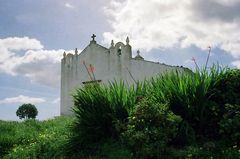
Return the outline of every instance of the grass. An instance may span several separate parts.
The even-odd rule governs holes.
[[[145,158],[135,154],[143,154],[149,158],[156,158],[156,154],[159,152],[158,145],[165,150],[160,154],[161,158],[185,158],[189,159],[200,158],[217,158],[236,159],[240,157],[239,140],[239,101],[234,98],[240,96],[239,91],[235,87],[240,88],[240,70],[222,69],[214,66],[209,72],[204,70],[193,73],[184,73],[174,72],[146,81],[139,83],[135,86],[129,87],[122,82],[118,83],[111,83],[107,86],[103,85],[95,85],[77,89],[73,96],[75,105],[74,109],[75,117],[58,117],[47,121],[27,120],[23,122],[14,122],[0,121],[0,158],[9,159],[24,159],[31,158],[35,159],[56,158],[78,158],[91,159],[114,158],[118,159],[131,158]],[[174,122],[174,128],[168,128],[169,124],[164,124],[160,119],[165,119],[169,114],[176,115],[180,118],[179,123]],[[162,140],[157,139],[161,132],[165,135],[168,142],[160,144]],[[136,148],[133,152],[130,145],[135,144],[143,149]],[[162,110],[165,105],[168,111],[159,112],[155,110]],[[171,133],[167,130],[174,130],[174,135],[167,136]],[[136,126],[142,127],[136,132]],[[149,142],[144,142],[147,136]],[[230,88],[225,92],[224,87]],[[155,112],[158,118],[154,119]],[[137,109],[142,104],[142,109]],[[127,131],[129,135],[124,135]],[[218,132],[222,129],[222,133]]]
[[[73,122],[75,120],[74,117],[56,117],[56,118],[44,121],[29,120],[22,122],[4,121],[0,121],[0,158],[7,159],[54,159],[69,158],[100,159],[104,158],[115,159],[129,158],[130,154],[129,150],[122,145],[115,141],[110,140],[103,143],[100,149],[94,154],[90,155],[80,154],[82,153],[71,154],[71,157],[66,154],[66,144],[69,139],[69,135],[71,134],[69,127]]]
[[[84,150],[88,154],[93,153],[100,149],[102,143],[106,140],[117,140],[121,138],[121,134],[128,130],[129,117],[139,101],[143,99],[150,100],[154,100],[153,104],[168,105],[173,114],[180,116],[182,120],[178,127],[177,137],[173,139],[173,143],[170,143],[174,146],[192,146],[205,143],[205,142],[218,140],[222,137],[219,133],[219,123],[223,117],[223,113],[219,113],[219,104],[210,98],[216,94],[214,89],[219,79],[223,78],[225,74],[232,71],[231,69],[222,69],[217,66],[213,66],[210,70],[202,69],[195,72],[172,72],[156,77],[149,81],[145,81],[129,88],[122,83],[112,83],[107,87],[104,85],[93,85],[90,87],[79,88],[74,96],[75,114],[77,118],[76,122],[73,125],[72,134],[73,132],[72,141],[68,142],[72,146],[70,151],[77,152]],[[149,151],[151,144],[149,145],[145,143],[144,151]],[[145,130],[136,135],[144,135]],[[237,71],[236,75],[240,74],[240,71]],[[239,82],[238,78],[234,81]],[[234,93],[239,94],[236,90]],[[227,123],[232,127],[231,123]],[[158,141],[152,140],[154,143]],[[226,103],[222,103],[224,106]]]
[[[57,118],[45,121],[35,121],[31,120],[23,122],[16,122],[0,121],[0,144],[1,158],[6,159],[33,159],[37,158],[42,159],[59,159],[63,158],[96,159],[129,159],[134,158],[132,153],[128,148],[121,144],[121,142],[117,140],[109,140],[102,143],[99,149],[95,153],[86,155],[87,154],[72,154],[72,157],[66,157],[64,153],[65,149],[64,146],[68,139],[70,132],[68,128],[70,124],[74,121],[74,117],[57,117]],[[221,148],[222,143],[216,143],[217,147],[213,147],[209,144],[203,145],[197,145],[185,147],[178,148],[168,147],[169,151],[169,159],[179,159],[210,158],[219,158],[227,159],[231,158],[238,159],[239,157],[239,151],[237,147],[233,147]]]
[[[41,158],[57,158],[62,155],[63,151],[63,146],[68,138],[69,134],[68,125],[73,122],[73,118],[67,117],[57,117],[57,118],[45,121],[27,120],[23,122],[14,122],[0,121],[0,158]]]
[[[208,98],[213,94],[209,93],[211,88],[218,79],[218,77],[222,76],[226,71],[226,69],[221,69],[217,66],[213,66],[209,72],[203,70],[198,72],[198,70],[194,73],[170,72],[163,76],[162,75],[157,78],[153,79],[150,83],[151,87],[150,94],[152,94],[157,102],[168,103],[170,107],[174,114],[179,115],[183,118],[183,122],[190,124],[191,127],[195,129],[197,134],[202,134],[206,126],[207,121],[209,121],[210,113],[209,109],[215,104]]]

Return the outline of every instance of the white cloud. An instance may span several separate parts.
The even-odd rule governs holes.
[[[7,98],[0,100],[0,104],[7,104],[18,103],[22,104],[23,103],[28,103],[37,104],[42,103],[46,101],[44,98],[31,97],[22,95],[19,95],[19,96]]]
[[[55,99],[52,101],[52,104],[58,104],[60,102],[60,98],[59,97]]]
[[[234,61],[231,63],[239,69],[240,69],[240,60],[236,60],[238,61]]]
[[[30,37],[7,37],[9,38],[1,39],[0,40],[0,44],[5,47],[9,49],[10,50],[23,50],[34,49],[32,50],[38,49],[36,50],[41,49],[43,49],[43,47],[39,40],[33,39],[28,38]]]
[[[104,33],[104,42],[108,44],[111,39],[124,41],[128,35],[130,38],[130,42],[133,47],[143,49],[149,51],[154,48],[163,49],[175,47],[186,48],[193,45],[201,49],[205,49],[210,45],[213,47],[217,47],[226,51],[231,54],[235,58],[240,58],[240,29],[239,31],[240,23],[240,0],[211,0],[207,1],[197,0],[194,1],[190,0],[182,0],[180,3],[179,0],[173,0],[169,1],[163,0],[124,0],[120,3],[119,0],[114,0],[105,8],[105,12],[110,19],[109,21],[113,31]]]
[[[71,9],[75,8],[73,5],[67,2],[63,5],[66,7]]]
[[[15,76],[22,75],[28,78],[33,82],[43,84],[45,85],[58,87],[60,83],[60,62],[62,57],[65,50],[61,49],[55,50],[46,50],[42,45],[37,39],[31,39],[27,37],[19,38],[21,37],[11,37],[4,39],[0,39],[0,50],[1,54],[0,59],[0,72],[9,74]],[[23,52],[20,55],[19,52]]]
[[[214,0],[215,2],[223,5],[232,6],[238,3],[240,1],[238,0]]]
[[[14,51],[19,50],[26,50],[30,49],[34,50],[39,49],[43,49],[43,47],[41,43],[37,40],[35,39],[31,39],[27,37],[8,37],[10,38],[0,39],[0,51],[1,55],[0,60],[0,64],[4,62],[9,58],[13,56],[14,56]]]

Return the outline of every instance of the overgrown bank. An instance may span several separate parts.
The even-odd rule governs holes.
[[[11,131],[14,135],[6,136],[0,139],[0,146],[4,145],[9,145],[9,151],[3,151],[6,153],[5,158],[13,158],[17,156],[23,156],[23,158],[120,158],[142,158],[146,159],[157,158],[187,158],[191,159],[198,158],[216,158],[237,159],[240,155],[240,136],[239,132],[240,128],[240,70],[236,69],[221,69],[213,66],[210,72],[202,71],[184,74],[175,72],[167,74],[143,83],[139,83],[134,87],[128,87],[122,83],[114,83],[109,86],[95,85],[91,85],[77,90],[73,97],[75,105],[74,110],[75,114],[75,118],[59,118],[41,123],[37,121],[27,121],[23,123],[14,123],[17,125],[22,125],[11,130],[14,126],[1,126],[0,130],[6,134]],[[13,136],[21,136],[16,139],[5,140]],[[29,129],[35,133],[24,133]],[[17,129],[24,130],[20,133]]]

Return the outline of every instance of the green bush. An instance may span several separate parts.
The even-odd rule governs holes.
[[[240,69],[233,69],[227,68],[229,69],[225,69],[224,73],[218,76],[218,78],[214,81],[213,82],[212,87],[210,90],[211,96],[211,100],[216,102],[217,103],[223,108],[225,104],[235,104],[240,105]],[[221,110],[224,111],[224,110],[225,109]]]
[[[132,155],[129,149],[118,141],[110,141],[112,140],[105,142],[100,148],[96,155],[97,157],[95,158],[103,159],[101,158],[112,159],[131,159],[132,157]]]
[[[240,126],[240,113],[239,70],[233,69],[221,69],[218,67],[213,67],[210,72],[200,71],[193,73],[173,72],[153,79],[149,81],[139,82],[133,87],[126,86],[123,82],[117,83],[112,83],[108,86],[92,85],[77,90],[73,96],[75,106],[73,110],[76,116],[75,118],[60,117],[53,120],[44,121],[40,121],[28,119],[23,122],[8,122],[0,121],[0,158],[9,159],[20,158],[82,158],[91,159],[114,158],[149,158],[178,159],[188,159],[209,158],[216,159],[220,158],[225,159],[237,159],[240,155],[239,143],[240,136],[239,132]],[[185,148],[179,145],[190,145]],[[66,151],[71,153],[65,154]]]
[[[227,115],[229,112],[228,107],[229,103],[231,105],[240,105],[240,70],[238,69],[234,69],[226,68],[223,72],[222,74],[218,75],[218,77],[214,80],[213,80],[209,89],[208,94],[209,100],[215,103],[215,105],[210,108],[211,113],[212,112],[209,116],[211,120],[209,120],[209,125],[210,129],[207,130],[212,130],[211,134],[216,137],[218,138],[220,137],[219,130],[220,132],[219,122],[221,121],[221,130],[222,128],[223,130],[223,123],[226,123],[228,119],[227,119],[229,116]],[[225,121],[222,121],[223,117]],[[232,110],[230,111],[234,111],[236,110]],[[236,121],[237,118],[234,119]]]
[[[78,89],[77,89],[75,94],[73,95],[74,99],[74,108],[73,110],[76,116],[76,119],[72,126],[72,136],[69,142],[70,151],[78,152],[79,150],[88,149],[91,151],[95,151],[95,146],[98,145],[94,143],[99,143],[103,140],[110,138],[117,138],[119,135],[119,133],[115,127],[115,123],[118,121],[122,122],[126,122],[129,115],[129,113],[132,109],[136,101],[136,91],[133,87],[129,88],[121,81],[118,85],[116,82],[109,84],[109,86],[94,85]]]
[[[197,70],[195,73],[177,72],[179,71],[167,73],[154,79],[151,81],[152,89],[149,93],[154,97],[156,101],[166,103],[168,103],[170,107],[174,114],[181,116],[183,120],[181,128],[182,132],[179,132],[180,134],[185,135],[185,139],[191,139],[192,143],[196,135],[197,138],[205,137],[210,138],[215,137],[216,133],[213,129],[217,126],[217,122],[214,117],[217,112],[218,104],[210,99],[211,94],[209,94],[210,89],[216,80],[225,73],[226,69],[222,69],[217,66],[213,66],[209,72],[205,71],[201,71]],[[182,143],[189,143],[189,141],[182,141]],[[191,133],[185,133],[189,131]]]
[[[156,103],[149,99],[144,99],[138,104],[130,116],[127,124],[127,128],[122,134],[123,139],[132,151],[136,158],[158,158],[165,153],[166,148],[169,143],[176,137],[178,125],[181,120],[181,118],[175,115],[171,112],[166,104]]]
[[[192,146],[190,146],[179,149],[168,147],[168,154],[160,158],[163,159],[239,159],[240,157],[240,149],[238,149],[234,147],[222,147],[221,145],[217,146],[219,143],[208,142],[201,146],[196,146],[198,145]]]
[[[225,110],[226,110],[221,121],[219,122],[220,128],[220,133],[225,141],[232,146],[236,146],[240,147],[240,105],[235,105],[225,104]]]

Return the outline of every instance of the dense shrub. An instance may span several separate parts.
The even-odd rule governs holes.
[[[136,91],[133,87],[129,88],[121,81],[118,85],[116,82],[109,84],[109,86],[94,85],[78,89],[74,95],[74,107],[73,111],[75,112],[76,118],[75,122],[72,126],[72,137],[69,144],[70,151],[77,151],[89,148],[91,151],[95,151],[93,144],[98,143],[105,139],[118,137],[119,132],[115,129],[115,122],[119,121],[121,122],[125,122],[129,116],[129,112],[132,110],[133,106],[136,101]]]
[[[231,146],[235,146],[235,145],[239,147],[240,149],[240,105],[235,105],[225,104],[225,110],[226,110],[223,116],[223,117],[219,123],[220,127],[220,133],[224,140]]]
[[[175,115],[171,112],[166,104],[156,103],[149,99],[145,99],[139,103],[134,110],[130,116],[127,125],[127,129],[121,134],[124,140],[132,151],[133,151],[136,158],[145,158],[143,159],[152,158],[158,158],[165,153],[166,148],[169,143],[176,137],[178,125],[181,120],[181,118]]]
[[[74,111],[77,117],[73,127],[73,132],[70,144],[75,151],[81,150],[89,146],[92,152],[98,149],[97,146],[109,138],[118,138],[120,133],[126,143],[131,149],[137,157],[142,156],[149,158],[158,156],[162,153],[167,153],[164,148],[170,142],[175,145],[194,145],[200,142],[203,143],[209,140],[217,140],[222,136],[227,136],[231,135],[232,141],[237,140],[238,136],[237,130],[239,117],[235,113],[235,117],[230,117],[226,107],[225,102],[238,103],[239,87],[238,70],[222,69],[218,66],[214,66],[208,71],[204,70],[202,71],[198,70],[195,72],[173,72],[167,73],[151,80],[138,83],[136,87],[127,87],[122,83],[118,84],[114,83],[109,86],[102,86],[96,85],[85,88],[78,89],[74,97],[75,107]],[[182,120],[178,121],[174,118],[175,124],[171,125],[166,114],[175,117],[179,115]],[[228,85],[229,90],[225,90],[224,85]],[[165,126],[164,122],[168,123],[169,127]],[[162,118],[164,116],[166,121]]]
[[[180,148],[182,149],[177,149],[172,147],[168,147],[168,154],[164,156],[161,157],[161,159],[239,159],[240,157],[240,150],[235,147],[225,147],[220,144],[222,143],[217,143],[209,142],[202,145],[194,145],[186,147]]]
[[[218,76],[219,77],[215,80],[213,82],[212,86],[209,91],[211,95],[210,99],[213,101],[214,101],[223,108],[225,104],[235,104],[240,105],[240,69],[233,69],[227,68],[229,69],[225,69],[224,73]],[[223,109],[222,111],[224,111]]]
[[[202,71],[197,71],[194,73],[172,72],[156,78],[151,81],[152,87],[153,88],[151,93],[158,102],[170,103],[169,105],[174,114],[179,115],[183,118],[182,129],[180,130],[184,131],[179,133],[183,134],[190,131],[191,131],[192,136],[189,136],[189,133],[187,133],[188,137],[185,138],[194,138],[194,136],[200,136],[198,135],[209,136],[209,130],[213,129],[208,127],[211,122],[211,114],[215,112],[210,111],[212,107],[216,107],[216,103],[209,100],[208,92],[210,87],[212,83],[216,78],[224,72],[214,66],[210,72]]]
[[[228,108],[228,104],[233,105],[240,105],[240,71],[239,69],[235,69],[225,68],[224,71],[223,70],[221,74],[219,74],[215,80],[212,80],[208,93],[208,99],[214,103],[216,103],[215,104],[207,110],[211,112],[209,116],[210,119],[209,122],[208,134],[212,134],[212,136],[214,136],[218,138],[220,137],[219,130],[220,132],[219,122],[221,121],[221,129],[224,127],[222,127],[224,122],[220,120],[222,120],[224,117],[225,123],[226,123],[229,117],[231,117],[227,115],[229,112]],[[231,110],[234,111],[236,110]]]
[[[100,146],[100,148],[96,154],[96,158],[103,159],[129,159],[133,158],[131,151],[124,145],[120,142],[116,140],[109,140]]]
[[[240,113],[239,70],[225,69],[221,69],[217,67],[213,67],[210,72],[204,71],[198,71],[194,73],[171,72],[148,81],[138,82],[135,87],[128,87],[122,83],[113,83],[108,86],[92,85],[77,90],[73,96],[75,105],[74,110],[76,116],[74,119],[70,118],[57,118],[53,120],[40,122],[35,120],[27,120],[23,122],[6,122],[0,121],[0,158],[10,159],[15,158],[82,158],[91,159],[114,158],[144,158],[185,159],[209,158],[216,159],[237,159],[240,155],[239,143],[240,136],[239,132],[240,126]],[[67,126],[72,123],[70,130]],[[72,153],[65,154],[67,150]],[[181,145],[189,145],[184,147]]]

